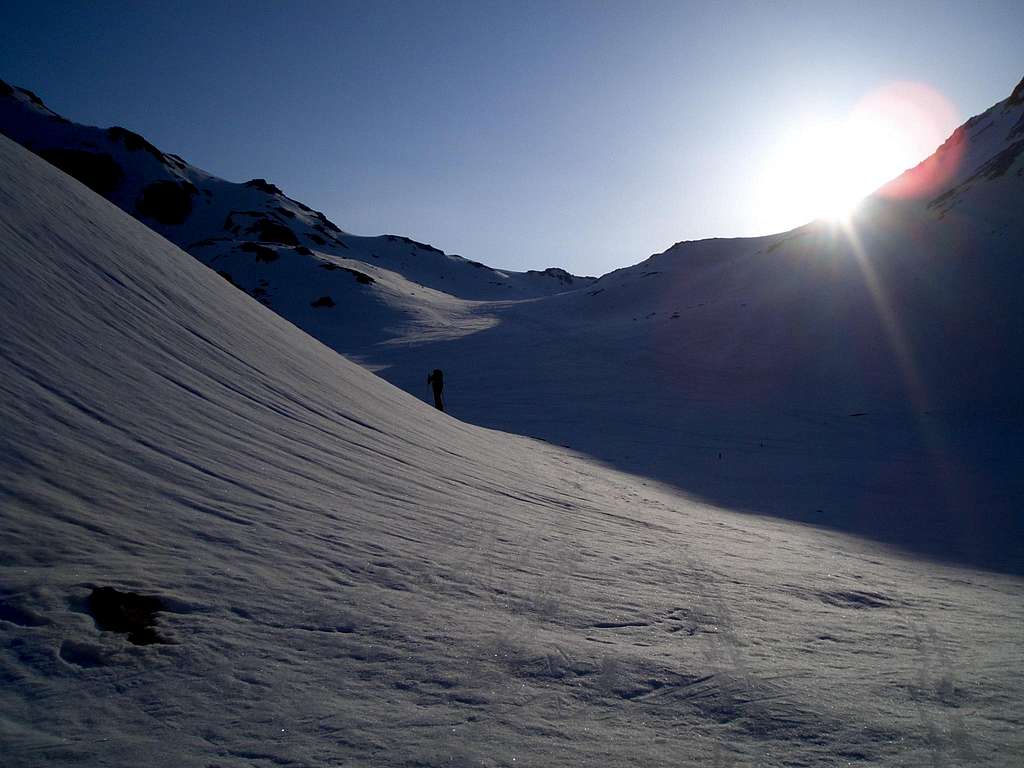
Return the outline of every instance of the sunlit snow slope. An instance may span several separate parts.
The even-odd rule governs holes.
[[[706,507],[547,445],[468,426],[435,411],[328,350],[69,177],[0,136],[0,390],[0,754],[4,766],[635,765],[1016,765],[1023,747],[1024,689],[1019,643],[1024,591],[1019,579],[917,561],[842,535]],[[154,644],[139,645],[94,621],[88,597],[97,586],[159,599]]]

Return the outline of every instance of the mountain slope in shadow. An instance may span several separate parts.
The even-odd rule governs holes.
[[[818,222],[776,236],[681,243],[634,266],[607,274],[583,291],[493,308],[493,326],[473,336],[403,345],[400,349],[367,349],[364,355],[388,379],[411,392],[422,392],[421,371],[439,364],[447,370],[452,412],[473,422],[570,445],[617,467],[656,478],[713,503],[857,533],[927,555],[1020,572],[1024,488],[1021,481],[1024,330],[1019,264],[1024,248],[1024,133],[1024,83],[1010,97],[961,126],[934,156],[881,190],[846,225]]]

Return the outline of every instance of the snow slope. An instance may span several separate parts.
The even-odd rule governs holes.
[[[778,236],[679,243],[635,266],[612,272],[585,289],[539,300],[480,306],[491,324],[483,332],[451,339],[405,339],[401,346],[352,350],[391,382],[423,396],[422,370],[444,367],[451,410],[468,421],[566,444],[623,469],[653,477],[717,504],[838,528],[932,556],[1024,573],[1024,483],[1018,470],[1024,458],[1024,413],[1020,394],[1024,371],[1024,317],[1019,263],[1024,252],[1024,82],[1009,98],[967,122],[936,154],[867,201],[849,228],[820,221]]]
[[[1017,765],[1024,746],[1024,672],[1019,643],[1024,587],[1019,578],[924,562],[839,533],[707,507],[656,484],[607,469],[557,447],[468,425],[443,415],[336,355],[92,192],[0,136],[0,379],[4,428],[0,435],[0,747],[4,766],[515,765],[777,766],[810,765]],[[140,646],[93,621],[88,597],[100,585],[159,598],[155,631],[162,642]]]
[[[1024,335],[1017,262],[1024,249],[1024,80],[1007,99],[963,124],[935,154],[879,191],[847,229],[821,222],[769,237],[683,243],[595,282],[554,273],[494,279],[492,271],[400,237],[355,238],[259,179],[241,186],[215,179],[117,128],[106,131],[69,124],[20,88],[0,96],[0,129],[89,180],[61,151],[106,155],[124,172],[107,196],[174,240],[296,325],[407,391],[429,399],[424,373],[438,366],[446,371],[447,402],[456,416],[475,423],[571,446],[616,467],[660,480],[717,505],[822,525],[901,546],[930,557],[1024,574],[1024,483],[1017,468],[1024,459],[1024,414],[1019,396]],[[163,225],[138,211],[149,184],[194,186],[194,207],[181,225]]]
[[[463,325],[468,300],[519,299],[553,294],[594,282],[556,268],[521,273],[497,270],[401,236],[360,237],[343,231],[322,214],[285,195],[279,188],[260,178],[239,184],[217,178],[150,144],[144,138],[121,127],[103,129],[76,124],[51,111],[33,92],[0,82],[0,131],[69,173],[217,271],[228,280],[333,348],[344,350],[401,336],[407,329],[433,328],[443,335],[471,332],[480,325],[475,320]]]

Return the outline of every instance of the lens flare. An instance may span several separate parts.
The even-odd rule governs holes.
[[[958,116],[952,104],[934,89],[919,83],[895,82],[875,90],[859,100],[847,114],[840,117],[808,116],[798,119],[778,139],[763,168],[759,217],[777,230],[797,226],[813,219],[846,220],[863,198],[876,192],[889,197],[922,197],[939,188],[957,169],[961,156],[961,144],[956,134],[928,161],[919,162],[932,153],[957,124]]]
[[[958,112],[948,99],[934,89],[919,83],[899,82],[887,86],[869,95],[854,110],[852,119],[858,119],[862,116],[874,124],[884,126],[892,141],[898,141],[908,147],[904,156],[915,159],[927,155],[938,147],[937,151],[911,169],[909,162],[904,166],[908,171],[878,190],[881,196],[901,198],[918,198],[932,194],[954,175],[959,167],[964,145],[961,131],[952,132],[959,122]]]

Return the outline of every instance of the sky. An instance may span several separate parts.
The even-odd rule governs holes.
[[[649,2],[387,2],[12,2],[0,0],[0,78],[38,93],[52,109],[79,123],[125,126],[215,175],[237,182],[263,176],[354,234],[398,233],[497,267],[521,270],[557,266],[592,276],[638,262],[680,240],[765,234],[793,228],[820,214],[821,199],[850,192],[823,157],[844,157],[846,165],[892,175],[924,158],[961,122],[1007,96],[1024,73],[1020,42],[1024,4],[1019,2]],[[910,111],[919,130],[909,140],[888,122],[868,122],[871,143],[849,150],[849,117],[907,83],[927,95],[925,113]]]

